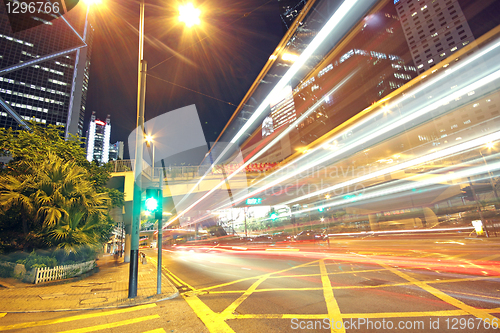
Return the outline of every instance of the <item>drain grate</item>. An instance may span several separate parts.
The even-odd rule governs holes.
[[[178,289],[180,293],[184,293],[190,291],[192,291],[192,289],[185,285],[180,285],[182,286],[177,286],[177,290]]]

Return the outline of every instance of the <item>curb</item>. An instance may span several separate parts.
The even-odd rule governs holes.
[[[142,305],[164,301],[172,299],[178,297],[180,294],[177,288],[173,287],[176,291],[176,292],[164,298],[157,300],[152,300],[141,302],[136,303],[138,304],[112,305],[101,307],[88,308],[68,309],[42,310],[36,310],[16,311],[12,311],[0,310],[0,312],[5,313],[33,313],[56,312],[60,312],[81,311],[100,310],[118,308],[124,308],[137,306]]]

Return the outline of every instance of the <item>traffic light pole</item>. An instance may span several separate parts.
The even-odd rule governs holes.
[[[144,117],[145,101],[146,79],[147,63],[143,59],[144,33],[144,0],[141,0],[140,5],[139,40],[139,64],[138,87],[137,114],[137,121],[136,136],[134,180],[133,202],[132,221],[131,236],[130,255],[129,278],[129,289],[128,298],[135,298],[137,295],[138,273],[139,237],[141,206],[142,188],[141,188],[143,148],[144,132]]]
[[[157,294],[161,294],[161,290],[162,278],[161,274],[162,268],[162,224],[163,218],[162,220],[163,210],[162,208],[163,204],[163,197],[162,190],[161,185],[162,187],[161,176],[160,179],[160,188],[158,191],[158,197],[159,201],[157,209],[155,213],[155,216],[157,220],[158,226],[158,237],[157,246],[158,250],[157,267]]]

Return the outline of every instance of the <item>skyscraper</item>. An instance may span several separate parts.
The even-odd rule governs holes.
[[[286,31],[288,30],[295,19],[299,14],[308,0],[278,0],[281,21],[284,29]]]
[[[85,13],[85,7],[81,5],[61,17],[54,15],[54,20],[46,21],[35,13],[30,19],[43,22],[43,24],[14,33],[10,25],[5,6],[0,5],[0,97],[6,104],[0,110],[0,127],[18,129],[20,124],[9,114],[9,108],[16,112],[21,120],[34,120],[41,124],[50,124],[64,126],[66,135],[73,134],[81,136],[83,132],[83,126],[90,61],[92,39],[94,30]],[[30,64],[21,68],[15,68],[26,64]]]
[[[124,142],[122,141],[117,141],[116,143],[112,144],[110,144],[109,149],[109,160],[119,160],[117,159],[123,160],[124,146]]]
[[[393,0],[402,24],[405,36],[412,55],[413,60],[420,74],[474,40],[474,37],[464,14],[457,0],[438,0],[425,2],[416,0]]]
[[[95,160],[101,163],[107,163],[109,160],[110,136],[111,129],[110,120],[109,114],[104,122],[96,118],[94,111],[91,117],[87,138],[87,145],[86,149],[87,153],[87,160],[91,161]]]

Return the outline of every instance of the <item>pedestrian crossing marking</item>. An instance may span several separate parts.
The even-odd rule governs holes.
[[[161,317],[157,314],[155,315],[135,318],[121,321],[104,324],[77,329],[64,331],[60,332],[61,333],[83,333],[90,332],[107,329],[114,328],[126,325],[128,325],[141,322],[148,320],[157,319]]]
[[[0,331],[33,327],[62,323],[78,320],[99,317],[104,316],[124,313],[157,307],[155,303],[137,306],[104,312],[91,313],[63,318],[46,320],[35,322],[30,322],[15,324],[4,326],[0,326]]]

